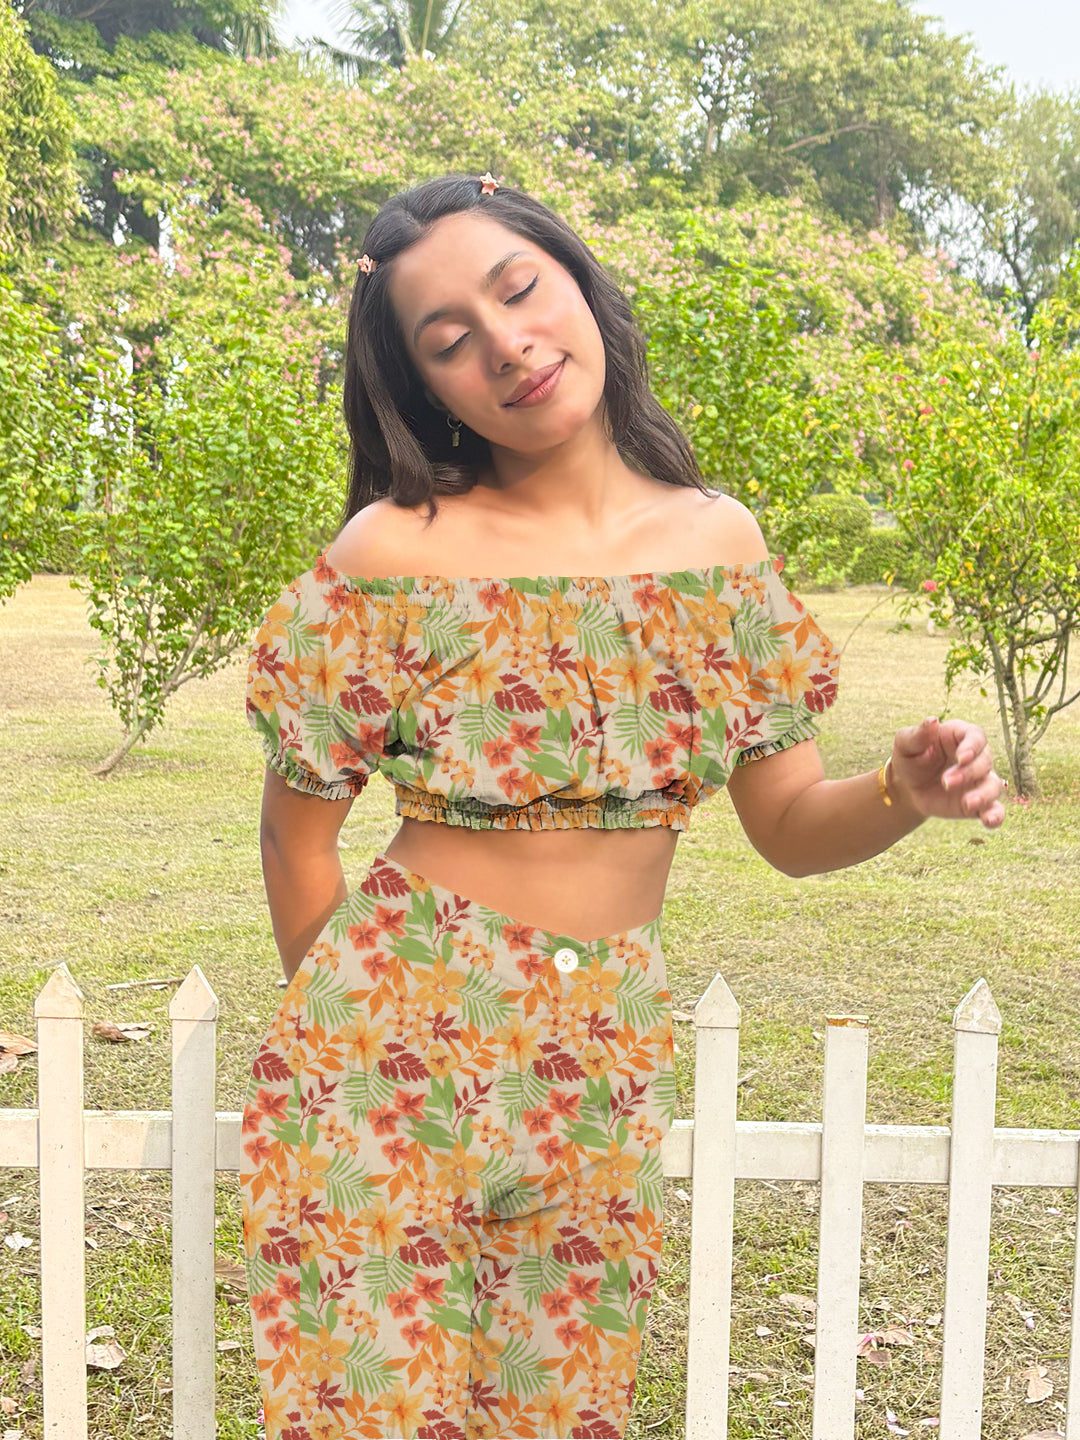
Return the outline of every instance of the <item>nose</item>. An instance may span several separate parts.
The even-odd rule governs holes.
[[[518,364],[531,353],[532,344],[528,337],[519,326],[515,324],[512,316],[491,326],[489,342],[492,368],[494,373],[501,375]]]

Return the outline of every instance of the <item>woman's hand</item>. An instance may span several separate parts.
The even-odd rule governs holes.
[[[955,819],[978,818],[988,830],[1001,826],[1006,814],[1000,798],[1007,785],[995,772],[985,732],[976,724],[959,720],[940,722],[933,716],[917,725],[898,729],[894,739],[890,780],[922,816]]]

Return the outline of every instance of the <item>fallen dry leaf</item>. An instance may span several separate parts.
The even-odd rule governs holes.
[[[113,1326],[100,1326],[87,1332],[86,1341],[86,1365],[92,1369],[116,1370],[126,1357],[126,1353],[115,1339]],[[94,1343],[103,1337],[106,1343],[102,1344]]]
[[[815,1313],[817,1302],[811,1297],[799,1294],[785,1293],[779,1296],[780,1302],[791,1306],[807,1313]]]
[[[36,1043],[16,1033],[0,1030],[0,1051],[10,1052],[16,1055],[21,1055],[37,1051]]]
[[[1027,1383],[1027,1393],[1025,1398],[1028,1403],[1037,1403],[1047,1398],[1054,1390],[1053,1382],[1046,1378],[1048,1374],[1047,1366],[1033,1364],[1020,1372],[1019,1378]]]
[[[155,1027],[150,1023],[125,1023],[118,1025],[112,1022],[96,1022],[92,1028],[92,1035],[116,1043],[147,1040]]]
[[[1021,1440],[1065,1440],[1063,1432],[1056,1430],[1041,1430],[1037,1432],[1030,1432],[1021,1437]]]
[[[245,1288],[247,1284],[246,1266],[227,1257],[216,1257],[214,1266],[215,1278],[226,1284],[230,1284]]]
[[[888,1327],[878,1333],[879,1343],[886,1345],[914,1346],[914,1337],[906,1330],[899,1327]]]

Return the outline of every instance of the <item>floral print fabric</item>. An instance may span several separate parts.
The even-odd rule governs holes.
[[[673,1123],[675,1096],[671,1007],[659,920],[587,944],[525,923],[454,894],[380,853],[359,887],[332,916],[293,976],[255,1059],[244,1102],[240,1185],[252,1320],[267,1440],[518,1440],[624,1436],[662,1239],[661,1142]]]
[[[263,618],[250,656],[246,709],[271,765],[293,787],[332,799],[357,795],[373,774],[382,773],[396,788],[396,814],[477,828],[688,827],[690,812],[724,785],[732,768],[818,734],[816,718],[836,697],[838,657],[828,637],[780,577],[781,561],[599,578],[558,577],[492,579],[428,577],[350,578],[337,573],[323,554],[310,570],[293,581]]]

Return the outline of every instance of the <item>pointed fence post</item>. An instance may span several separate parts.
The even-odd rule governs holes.
[[[215,1369],[217,1356],[215,1336],[216,1023],[219,1002],[196,963],[170,1002],[169,1015],[172,1026],[172,1324],[173,1434],[176,1440],[213,1440],[215,1433]]]
[[[722,974],[717,974],[695,1007],[695,1080],[692,1164],[691,1266],[690,1273],[686,1440],[721,1440],[727,1430],[732,1272],[738,1048],[740,1009]]]
[[[40,1186],[41,1288],[44,1433],[48,1440],[87,1440],[84,1075],[83,1057],[84,999],[66,964],[58,965],[35,999],[38,1058],[38,1159]]]
[[[943,1331],[943,1356],[940,1434],[945,1440],[980,1440],[984,1369],[998,1041],[1002,1020],[985,979],[979,978],[954,1011],[954,1063]]]

